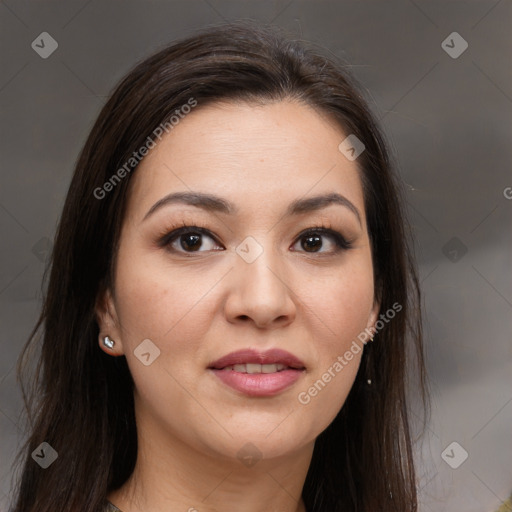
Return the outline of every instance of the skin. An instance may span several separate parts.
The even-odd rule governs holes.
[[[317,436],[330,424],[343,405],[357,374],[362,350],[305,406],[298,401],[298,393],[308,390],[349,347],[361,331],[374,325],[379,309],[374,297],[372,261],[357,161],[349,161],[337,148],[346,136],[334,122],[305,105],[290,100],[259,105],[230,102],[195,108],[146,155],[132,179],[116,263],[115,287],[97,300],[101,349],[113,356],[125,355],[135,383],[134,397],[138,432],[138,459],[132,478],[107,497],[124,512],[183,510],[188,511],[305,512],[301,494]],[[303,361],[307,370],[293,386],[272,397],[249,397],[227,386],[206,369],[211,362],[235,350],[251,347],[261,351],[277,347],[291,352]],[[187,204],[168,204],[143,220],[149,209],[168,193],[198,191],[223,197],[238,207],[238,214],[212,213]],[[334,192],[344,195],[358,210],[361,222],[348,207],[336,203],[320,210],[289,217],[283,216],[288,205],[296,199]],[[213,238],[203,234],[198,251],[186,251],[179,236],[171,243],[176,252],[158,245],[159,238],[184,224],[206,226]],[[336,251],[335,240],[322,234],[322,244],[310,250],[302,231],[325,223],[351,241],[351,249]],[[262,254],[249,265],[234,249],[250,235],[264,248]],[[149,339],[160,349],[160,356],[146,367],[133,353],[143,339]],[[249,468],[236,455],[247,442],[257,447],[263,458]],[[116,342],[112,351],[101,344],[105,334]]]

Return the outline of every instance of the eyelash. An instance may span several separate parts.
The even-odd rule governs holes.
[[[175,229],[175,226],[170,228],[158,239],[158,246],[168,248],[172,253],[187,254],[193,254],[196,252],[206,252],[204,251],[178,251],[170,247],[173,242],[181,236],[188,233],[206,235],[220,245],[216,239],[206,227],[206,226],[198,224],[194,225],[188,225],[184,222],[182,227]],[[336,248],[329,253],[300,251],[309,254],[330,255],[339,253],[341,251],[350,249],[352,246],[352,242],[346,239],[342,234],[337,231],[332,229],[330,225],[318,224],[307,229],[300,233],[293,245],[303,238],[314,235],[328,236],[334,241]]]

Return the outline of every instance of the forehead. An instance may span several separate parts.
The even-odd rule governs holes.
[[[129,212],[139,217],[142,211],[169,192],[193,190],[221,195],[240,205],[268,207],[270,203],[289,202],[298,197],[333,191],[345,195],[363,211],[363,196],[357,162],[348,160],[337,148],[346,135],[332,119],[309,106],[290,100],[259,105],[248,103],[223,102],[203,106],[199,104],[166,134],[144,158],[135,172],[130,185]]]

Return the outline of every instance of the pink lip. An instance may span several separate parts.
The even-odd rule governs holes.
[[[210,364],[209,368],[223,383],[240,392],[250,396],[273,396],[294,384],[304,373],[305,367],[302,361],[290,353],[280,349],[273,349],[263,352],[250,349],[246,349],[231,353]],[[290,368],[274,373],[249,374],[230,370],[222,370],[227,366],[246,363],[267,364],[283,364]]]
[[[210,364],[208,367],[212,369],[219,369],[236,364],[245,364],[249,363],[264,364],[282,364],[295,369],[304,369],[305,365],[302,361],[292,354],[282,349],[272,349],[262,352],[252,349],[242,349],[228,354]]]

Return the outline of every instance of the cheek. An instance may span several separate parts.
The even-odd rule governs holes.
[[[317,341],[323,348],[321,353],[331,355],[341,350],[361,333],[367,327],[374,301],[374,287],[372,266],[370,258],[361,258],[350,262],[345,266],[340,266],[339,270],[331,274],[328,278],[317,281],[311,280],[302,287],[297,293],[307,298],[307,306],[315,320],[318,332],[315,337]]]
[[[158,408],[158,404],[168,402],[171,396],[176,404],[183,398],[183,388],[197,372],[197,354],[201,347],[201,341],[207,334],[211,320],[208,315],[208,291],[215,283],[214,278],[194,279],[194,285],[190,286],[190,276],[186,280],[183,273],[167,272],[156,266],[149,264],[147,257],[132,260],[119,267],[116,308],[120,325],[124,353],[138,392],[143,397],[146,404]],[[138,348],[148,338],[157,349],[153,349],[158,356],[147,366],[136,356],[141,353]],[[144,265],[138,265],[136,261],[145,261]]]
[[[167,344],[179,339],[193,339],[201,333],[202,319],[207,320],[207,315],[199,313],[208,303],[208,293],[216,283],[216,276],[205,274],[201,276],[169,269],[155,256],[142,255],[138,258],[134,253],[134,257],[120,265],[116,276],[118,295],[116,307],[121,328],[131,342],[140,337],[154,339],[156,343]],[[189,338],[189,331],[195,333]]]
[[[305,311],[310,311],[311,330],[315,354],[315,364],[305,384],[299,391],[297,398],[299,409],[310,418],[314,418],[311,432],[319,432],[328,426],[342,407],[350,391],[358,371],[364,347],[358,337],[367,328],[370,314],[373,306],[374,292],[373,274],[370,260],[363,258],[348,267],[342,268],[327,281],[310,282],[303,291],[307,298]]]
[[[201,340],[205,338],[211,321],[209,315],[208,292],[216,282],[214,278],[194,279],[194,285],[190,286],[190,276],[186,279],[183,273],[157,271],[157,266],[148,264],[148,258],[141,259],[147,263],[143,265],[136,264],[136,257],[130,262],[118,267],[116,308],[120,326],[124,353],[134,381],[136,390],[145,407],[152,410],[152,415],[159,416],[168,414],[162,408],[162,404],[172,402],[174,410],[188,415],[193,413],[186,408],[190,398],[184,390],[192,388],[191,383],[197,373],[197,354],[201,347]],[[139,344],[148,338],[156,347],[158,356],[147,366],[137,357]],[[153,360],[153,353],[149,356]]]

